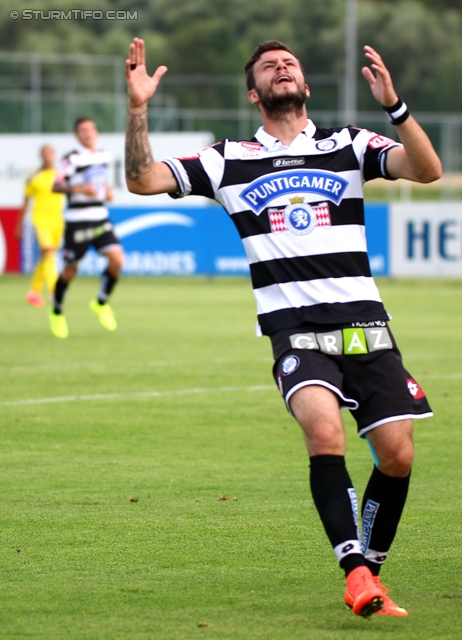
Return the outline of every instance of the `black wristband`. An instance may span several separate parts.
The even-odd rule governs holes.
[[[388,116],[389,120],[392,125],[397,125],[401,124],[409,117],[410,113],[407,107],[406,103],[404,103],[402,99],[398,97],[398,102],[394,105],[390,107],[382,105],[382,107]]]

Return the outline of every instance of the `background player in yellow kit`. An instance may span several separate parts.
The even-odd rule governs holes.
[[[32,222],[40,250],[40,256],[33,273],[29,291],[26,296],[26,301],[35,307],[42,307],[45,303],[42,297],[42,289],[45,284],[50,295],[54,292],[55,284],[57,279],[56,252],[60,245],[64,228],[63,215],[64,199],[63,195],[52,191],[56,175],[56,169],[54,168],[55,152],[53,147],[47,144],[40,149],[40,156],[42,160],[42,167],[28,175],[24,193],[24,201],[20,214],[15,236],[21,239],[24,219],[28,210],[31,198],[34,202],[32,217]]]

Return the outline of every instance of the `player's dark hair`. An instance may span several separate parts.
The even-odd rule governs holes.
[[[251,57],[245,66],[245,75],[247,87],[249,91],[255,87],[255,80],[253,70],[255,63],[259,60],[262,55],[268,51],[274,51],[281,50],[286,51],[294,56],[298,61],[303,73],[304,73],[303,67],[295,54],[288,46],[281,42],[276,40],[270,40],[259,44],[254,51]]]
[[[84,122],[95,122],[91,119],[93,118],[85,117],[80,117],[76,119],[74,123],[74,132],[76,133],[78,129],[79,126]]]

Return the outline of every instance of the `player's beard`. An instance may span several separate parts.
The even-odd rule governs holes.
[[[292,114],[299,118],[303,113],[303,109],[307,97],[305,87],[301,87],[297,86],[297,90],[293,93],[289,93],[281,95],[275,94],[271,88],[265,91],[257,87],[255,89],[260,99],[261,105],[265,111],[267,116],[272,120],[276,120],[287,115]]]

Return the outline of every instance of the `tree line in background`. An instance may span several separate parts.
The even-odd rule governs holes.
[[[92,0],[79,0],[78,9],[86,10],[137,12],[137,19],[115,20],[76,19],[68,20],[48,20],[45,15],[52,10],[63,10],[63,0],[4,0],[0,12],[0,50],[14,52],[109,54],[125,58],[133,35],[146,40],[149,72],[153,72],[159,64],[167,64],[171,74],[242,74],[244,65],[258,42],[269,39],[278,39],[287,43],[299,56],[306,70],[309,84],[311,74],[343,74],[345,61],[345,0],[196,0]],[[392,73],[397,90],[414,111],[461,112],[462,92],[459,85],[462,72],[462,0],[358,0],[358,78],[362,64],[362,46],[367,43],[378,49]],[[358,84],[358,109],[363,110],[375,109],[376,105],[365,82],[359,79]],[[45,17],[26,20],[21,17],[23,9],[43,11]],[[9,16],[12,10],[18,11],[19,18],[14,20]],[[190,101],[200,101],[200,97],[194,97],[192,91]]]

